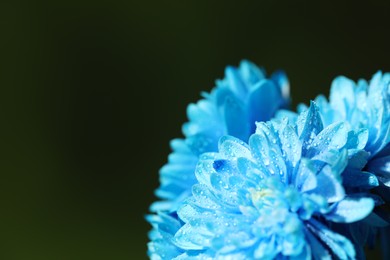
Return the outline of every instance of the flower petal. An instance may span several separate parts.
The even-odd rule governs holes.
[[[329,229],[325,226],[319,222],[313,219],[311,219],[307,224],[308,229],[325,244],[331,249],[333,254],[339,259],[355,259],[355,255],[356,255],[353,244],[345,237],[334,232]]]
[[[314,189],[309,191],[310,192],[307,193],[320,195],[326,198],[327,202],[330,203],[339,201],[344,198],[345,194],[344,188],[343,188],[341,184],[337,179],[329,166],[325,166],[322,170],[317,176],[317,181],[319,185]]]
[[[248,138],[250,131],[250,127],[246,112],[243,105],[239,100],[239,99],[233,96],[230,96],[226,98],[224,106],[224,116],[226,124],[228,134],[236,137],[242,140],[246,140]],[[253,123],[254,125],[254,120]]]
[[[309,109],[299,115],[297,122],[297,127],[299,139],[304,142],[303,144],[304,148],[303,150],[305,151],[307,146],[310,145],[316,135],[320,133],[323,129],[323,126],[321,117],[318,111],[318,107],[316,105],[313,101],[311,101]]]
[[[250,122],[253,122],[251,126],[251,130],[252,134],[256,129],[255,122],[265,121],[270,119],[274,115],[276,111],[280,106],[281,95],[280,91],[276,86],[271,80],[262,80],[255,85],[249,94],[249,110]]]
[[[370,214],[374,207],[374,201],[370,198],[366,198],[346,197],[346,198],[333,205],[331,211],[324,216],[329,220],[335,222],[351,223],[362,219]]]

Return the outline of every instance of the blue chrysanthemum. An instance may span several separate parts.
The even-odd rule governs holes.
[[[368,129],[369,136],[367,144],[364,149],[369,152],[368,160],[364,168],[368,172],[375,174],[380,184],[374,191],[388,202],[390,202],[390,107],[390,73],[385,73],[377,72],[372,78],[369,83],[361,79],[356,84],[352,81],[344,77],[337,77],[332,84],[329,101],[328,103],[324,97],[320,96],[317,99],[325,123],[329,124],[338,120],[343,120],[349,122],[355,129],[362,128]],[[390,258],[390,253],[386,248],[390,240],[390,228],[380,229],[384,258]],[[372,226],[375,221],[366,223]],[[381,214],[385,216],[389,214],[387,213]]]
[[[315,99],[318,105],[325,126],[340,121],[348,122],[355,130],[363,129],[367,129],[368,133],[368,139],[366,144],[364,150],[368,152],[368,162],[365,166],[366,170],[375,174],[377,177],[381,186],[385,186],[390,187],[390,126],[390,73],[385,73],[377,72],[369,82],[362,79],[356,83],[345,77],[340,76],[333,81],[330,92],[329,103],[322,94]],[[382,195],[390,196],[389,190]]]
[[[322,95],[319,96],[315,99],[317,103],[325,126],[338,122],[348,122],[355,131],[366,132],[367,140],[362,148],[361,155],[355,158],[351,156],[349,164],[343,175],[343,184],[349,194],[359,193],[375,187],[374,192],[378,194],[388,202],[390,202],[390,113],[390,73],[385,73],[377,72],[369,82],[361,79],[356,83],[345,77],[341,76],[336,78],[333,82],[331,87],[329,101]],[[363,223],[346,227],[340,226],[340,230],[360,244],[365,244],[367,241],[372,243],[374,239],[368,239],[373,236],[377,227],[387,226],[387,222],[380,218],[375,214],[371,214],[369,218]],[[382,242],[386,244],[390,241],[390,231],[387,227],[387,231],[382,234]],[[287,115],[294,120],[297,116],[288,111],[280,111],[278,117]],[[388,214],[381,209],[377,209],[377,211],[383,218],[388,219]],[[298,108],[301,111],[307,110],[307,106],[302,105]],[[377,198],[378,205],[382,204],[379,198]],[[390,257],[388,252],[386,258]]]
[[[218,141],[221,136],[228,134],[242,139],[246,141],[255,130],[255,122],[269,120],[279,108],[288,107],[289,99],[289,84],[287,78],[283,72],[275,72],[269,80],[265,76],[265,72],[248,61],[241,61],[239,68],[227,67],[225,71],[225,78],[216,82],[216,87],[209,93],[203,93],[204,98],[197,103],[189,105],[187,111],[189,122],[183,125],[183,132],[186,139],[176,139],[171,142],[173,152],[169,155],[168,162],[160,171],[160,181],[161,185],[156,191],[156,195],[163,200],[153,203],[150,210],[158,214],[146,217],[154,229],[148,234],[151,241],[148,245],[148,254],[153,259],[171,259],[184,252],[172,243],[172,238],[183,223],[177,216],[176,210],[180,207],[183,201],[191,195],[192,186],[196,183],[195,170],[200,154],[207,152],[214,152],[218,150]]]
[[[360,143],[355,140],[364,140],[364,133],[351,131],[346,123],[335,123],[323,128],[322,122],[315,105],[313,103],[308,110],[300,115],[295,127],[290,126],[287,119],[265,123],[258,123],[256,133],[249,138],[249,145],[237,138],[226,136],[219,141],[219,153],[207,153],[202,155],[196,170],[197,184],[193,186],[192,196],[185,201],[178,212],[179,219],[185,223],[179,230],[174,232],[173,242],[182,252],[176,259],[271,259],[287,257],[293,259],[328,259],[335,257],[342,259],[353,259],[356,255],[354,246],[347,238],[331,230],[331,223],[351,223],[365,218],[374,208],[374,200],[361,194],[347,196],[341,182],[341,175],[349,163],[349,151],[359,150]]]
[[[191,187],[196,181],[194,173],[199,155],[205,152],[212,152],[217,151],[218,141],[221,136],[228,134],[247,141],[249,136],[255,131],[255,122],[270,120],[279,108],[286,107],[289,102],[289,83],[284,73],[276,72],[267,80],[264,71],[248,61],[241,61],[239,68],[227,67],[225,71],[225,78],[216,82],[216,87],[209,93],[203,93],[204,98],[196,104],[190,104],[187,109],[188,122],[183,125],[183,132],[186,139],[176,139],[171,142],[173,152],[169,155],[168,162],[160,171],[160,187],[156,190],[156,194],[162,201],[155,202],[151,207],[152,212],[163,211],[174,212],[183,200],[191,194]]]

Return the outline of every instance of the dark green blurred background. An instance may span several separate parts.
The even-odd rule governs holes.
[[[368,78],[379,69],[390,72],[389,4],[379,1],[359,5],[353,2],[313,4],[309,2],[265,0],[251,1],[127,1],[78,2],[64,1],[43,2],[31,1],[3,1],[0,5],[1,34],[0,38],[1,160],[0,259],[13,260],[48,259],[145,259],[148,225],[143,218],[154,198],[153,191],[158,185],[158,170],[165,163],[169,150],[169,139],[181,136],[181,124],[186,121],[185,111],[187,104],[198,100],[201,91],[208,91],[213,87],[215,79],[223,77],[224,67],[229,64],[236,65],[243,58],[249,59],[265,68],[269,73],[282,67],[289,75],[294,103],[307,102],[321,92],[328,94],[329,85],[335,76],[342,74],[355,79],[361,77]]]

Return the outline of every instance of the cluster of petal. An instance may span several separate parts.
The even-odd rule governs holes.
[[[370,214],[374,206],[374,200],[362,194],[347,195],[342,184],[342,174],[349,163],[349,151],[359,154],[361,144],[355,140],[365,141],[362,133],[351,130],[346,123],[334,123],[324,128],[317,108],[313,102],[309,109],[300,115],[295,125],[291,126],[286,119],[257,124],[256,132],[250,136],[248,143],[230,136],[225,136],[219,140],[218,152],[201,154],[195,173],[198,183],[193,186],[192,191],[193,196],[187,199],[178,210],[179,219],[185,223],[173,234],[173,244],[183,252],[175,259],[262,259],[288,258],[295,259],[329,259],[333,257],[341,259],[353,259],[357,256],[354,246],[349,239],[331,229],[331,223],[351,223],[361,220]]]
[[[183,223],[176,217],[164,212],[159,212],[158,214],[152,215],[147,215],[147,220],[152,224],[153,228],[149,233],[149,237],[151,241],[148,244],[148,253],[151,259],[155,260],[168,259],[173,259],[185,252],[181,249],[173,244],[173,238],[177,231],[181,228]]]
[[[349,164],[342,175],[343,179],[343,184],[348,194],[352,194],[366,192],[374,187],[374,193],[380,195],[380,197],[372,195],[376,202],[376,206],[382,205],[384,200],[390,203],[390,80],[390,73],[383,73],[379,71],[372,78],[369,82],[363,79],[359,79],[357,83],[343,76],[337,77],[332,83],[330,93],[329,102],[323,95],[319,95],[315,100],[318,105],[322,120],[325,126],[338,122],[347,122],[355,130],[361,133],[366,133],[360,137],[364,136],[365,142],[360,142],[360,148],[365,150],[359,152],[359,154],[352,155],[353,151],[349,149],[350,159]],[[383,243],[390,241],[390,228],[382,228],[387,225],[389,220],[389,214],[381,208],[376,208],[376,213],[372,213],[369,217],[357,225],[342,226],[341,228],[348,237],[352,238],[355,245],[363,245],[368,241],[372,243],[379,226]],[[292,121],[296,121],[297,115],[289,111],[278,111],[278,117],[288,116]],[[300,105],[298,111],[303,111],[307,110],[306,105]],[[384,257],[390,257],[389,251]],[[359,251],[364,251],[360,247]],[[381,217],[376,214],[377,212]]]
[[[225,78],[216,82],[216,87],[209,93],[203,93],[203,99],[194,104],[190,104],[187,109],[188,122],[183,125],[183,132],[186,139],[176,139],[171,142],[171,147],[173,151],[169,156],[167,164],[160,169],[160,186],[156,191],[156,195],[162,200],[152,204],[151,211],[155,212],[162,211],[175,212],[182,201],[190,195],[192,185],[196,183],[194,172],[200,154],[207,152],[217,152],[219,138],[224,135],[231,135],[246,141],[255,130],[255,122],[270,120],[275,114],[278,109],[286,107],[289,102],[289,85],[288,80],[284,73],[279,71],[267,79],[264,71],[248,61],[243,60],[238,68],[228,66],[225,71]]]
[[[368,139],[364,149],[369,153],[367,165],[365,165],[366,170],[376,175],[379,181],[380,185],[390,187],[390,145],[390,73],[385,73],[377,72],[368,83],[366,80],[361,79],[356,83],[348,78],[341,76],[336,78],[333,82],[331,87],[329,101],[322,95],[318,96],[315,100],[321,113],[324,124],[327,125],[340,121],[347,122],[356,130],[367,129],[368,133]]]
[[[175,139],[171,141],[171,147],[173,151],[168,158],[168,163],[160,169],[160,187],[156,190],[156,194],[161,200],[152,204],[151,211],[157,214],[146,217],[153,227],[149,235],[148,254],[153,259],[171,259],[184,252],[172,243],[172,237],[183,223],[177,216],[177,209],[182,205],[183,201],[191,195],[193,185],[197,183],[195,176],[195,170],[200,154],[207,152],[214,152],[218,150],[218,141],[220,137],[227,134],[247,140],[255,130],[255,122],[268,120],[272,118],[278,109],[287,107],[289,103],[289,81],[282,71],[274,72],[268,80],[264,71],[248,61],[243,60],[238,68],[228,66],[225,71],[225,78],[216,82],[216,87],[209,93],[203,93],[203,99],[194,104],[190,104],[187,109],[188,122],[183,125],[183,132],[186,139]]]
[[[277,72],[267,79],[263,71],[247,61],[243,61],[238,68],[226,67],[225,78],[216,82],[216,87],[209,93],[203,93],[204,98],[197,103],[189,105],[187,111],[189,122],[183,125],[184,139],[176,139],[171,142],[173,152],[169,155],[168,162],[160,171],[160,187],[155,191],[160,200],[151,205],[151,211],[156,214],[146,217],[153,227],[149,235],[148,254],[153,259],[330,259],[365,259],[363,245],[369,242],[373,243],[377,230],[381,230],[382,244],[390,240],[390,229],[383,229],[388,218],[382,208],[375,207],[390,201],[390,73],[376,73],[370,81],[360,80],[356,83],[344,77],[337,77],[332,84],[329,101],[321,94],[309,106],[301,105],[298,109],[299,115],[283,109],[289,104],[289,86],[285,73]],[[277,117],[266,123],[257,123],[270,120],[273,116]]]

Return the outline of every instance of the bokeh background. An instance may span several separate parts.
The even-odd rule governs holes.
[[[385,1],[367,1],[363,5],[353,1],[320,1],[315,4],[310,1],[128,1],[1,1],[0,8],[0,89],[1,169],[0,194],[0,259],[10,260],[115,259],[146,259],[147,230],[151,227],[143,220],[149,205],[155,198],[152,191],[158,186],[158,170],[166,161],[169,150],[169,140],[181,136],[181,124],[186,121],[185,106],[200,99],[200,91],[210,91],[216,78],[222,78],[225,65],[237,65],[242,58],[248,59],[265,68],[268,73],[283,68],[288,74],[292,88],[293,106],[301,102],[307,102],[320,93],[327,94],[332,79],[338,75],[345,75],[353,79],[370,78],[377,70],[390,71],[389,3]]]

